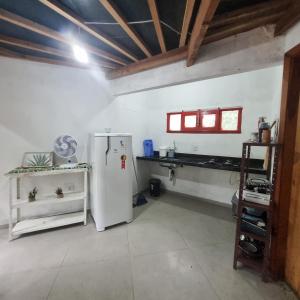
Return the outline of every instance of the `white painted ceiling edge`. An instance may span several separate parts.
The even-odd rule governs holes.
[[[295,45],[300,42],[300,22],[285,35],[275,38],[273,37],[274,29],[274,25],[257,28],[251,31],[210,44],[201,47],[199,57],[195,65],[187,69],[185,60],[158,68],[119,78],[111,81],[110,84],[113,95],[116,96],[185,83],[224,76],[260,69],[282,64],[284,53]]]

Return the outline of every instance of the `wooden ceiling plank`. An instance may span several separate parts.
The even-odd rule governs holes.
[[[46,53],[48,54],[66,58],[71,60],[74,59],[73,55],[71,54],[56,48],[50,47],[35,43],[11,37],[5,36],[0,34],[0,43],[1,43],[18,47],[25,49],[28,49],[42,53]],[[96,62],[92,62],[92,64],[96,64],[102,67],[113,69],[115,69],[117,65],[108,62],[100,61],[94,61]]]
[[[248,21],[255,18],[262,16],[267,16],[274,13],[287,9],[288,5],[288,2],[280,0],[274,0],[272,1],[264,2],[259,4],[248,6],[244,8],[239,9],[223,14],[215,16],[212,21],[209,27],[211,29],[218,27],[225,26],[242,21]]]
[[[285,33],[298,22],[300,21],[300,2],[298,1],[293,1],[287,11],[286,14],[283,15],[281,19],[279,19],[276,25],[274,35],[276,36],[281,35]]]
[[[142,39],[139,35],[133,28],[133,27],[128,24],[128,22],[117,7],[110,1],[108,0],[99,0],[99,1],[106,9],[128,35],[135,43],[144,53],[147,57],[151,57],[152,55],[150,50]]]
[[[90,25],[86,25],[82,19],[69,10],[68,10],[57,2],[52,0],[38,0],[43,4],[45,5],[49,8],[65,18],[85,31],[92,35],[99,40],[103,42],[130,59],[134,61],[138,61],[138,58],[134,55],[132,54],[124,47],[120,45],[109,37],[103,33],[99,33],[94,27]]]
[[[20,27],[24,28],[28,30],[39,34],[71,46],[75,43],[70,38],[66,37],[55,31],[47,27],[34,22],[30,20],[14,14],[5,10],[0,8],[0,19]],[[121,65],[126,65],[126,62],[120,58],[113,55],[105,51],[99,49],[90,45],[83,43],[80,44],[89,52],[96,55],[117,63]]]
[[[159,43],[162,53],[167,53],[166,46],[162,30],[159,16],[157,7],[156,0],[146,0],[148,1],[148,5],[153,21],[156,33]]]
[[[147,58],[136,63],[133,63],[127,66],[114,70],[109,73],[108,74],[108,78],[111,79],[115,79],[120,77],[129,75],[158,67],[185,59],[187,56],[187,47],[180,47],[182,48],[177,48],[173,50],[150,57],[152,58]]]
[[[194,7],[195,1],[196,0],[187,0],[186,2],[186,6],[184,16],[181,32],[181,34],[179,43],[179,47],[183,47],[185,45],[189,28],[190,23]]]
[[[85,69],[89,68],[91,66],[81,65],[83,64],[78,64],[74,62],[62,61],[47,58],[39,57],[28,55],[21,54],[17,52],[13,51],[0,47],[0,56],[18,59],[30,61],[55,65],[65,66],[78,68]]]
[[[194,64],[198,54],[199,49],[204,39],[210,23],[212,19],[219,4],[220,0],[202,0],[199,9],[195,22],[190,40],[188,48],[187,65],[188,67]]]
[[[269,24],[273,24],[277,22],[280,17],[286,13],[283,11],[281,12],[275,13],[270,15],[258,18],[251,19],[247,22],[241,21],[239,23],[232,25],[223,27],[209,31],[204,40],[203,43],[204,44],[212,43],[234,35],[249,31],[258,27],[264,26]]]

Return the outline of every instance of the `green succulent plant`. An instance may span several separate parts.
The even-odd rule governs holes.
[[[33,159],[28,160],[28,165],[35,167],[39,166],[46,167],[50,166],[50,161],[49,157],[48,157],[44,154],[34,154],[33,157]]]

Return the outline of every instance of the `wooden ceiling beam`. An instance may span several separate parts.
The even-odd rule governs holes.
[[[298,22],[300,21],[300,2],[298,1],[295,1],[291,2],[290,6],[287,11],[286,14],[281,17],[278,21],[275,28],[275,32],[274,35],[277,36],[285,33]]]
[[[136,63],[111,71],[108,75],[108,79],[113,79],[129,75],[150,69],[178,61],[185,59],[187,56],[187,47],[182,47],[177,49],[166,52],[168,53],[161,54],[154,56],[150,59],[146,59]],[[208,32],[204,40],[203,39],[203,44],[207,44],[221,40],[225,38],[245,32],[264,25],[271,24],[275,23],[285,12],[283,11],[279,13],[274,13],[266,17],[260,17],[260,18],[251,20],[247,22],[241,21],[236,24],[216,29],[212,31]]]
[[[199,49],[204,39],[210,23],[212,19],[219,4],[220,0],[202,0],[199,9],[195,22],[190,40],[188,48],[187,65],[188,67],[194,64],[198,54]]]
[[[72,60],[74,60],[74,56],[72,54],[56,48],[50,47],[35,43],[11,37],[5,36],[0,34],[0,43],[1,43],[18,47],[25,49],[28,49],[42,53],[44,53],[61,57]],[[90,64],[95,64],[106,68],[115,69],[116,65],[111,63],[97,60],[98,61],[94,61]]]
[[[184,16],[181,32],[179,44],[179,47],[183,47],[185,45],[189,28],[190,23],[194,7],[195,1],[196,0],[187,0],[186,2],[186,6]]]
[[[80,64],[73,62],[63,61],[52,59],[27,55],[21,54],[17,52],[13,51],[0,47],[0,56],[18,59],[36,62],[49,64],[56,65],[85,69],[90,68],[90,66],[88,66]]]
[[[38,0],[43,4],[45,5],[49,8],[65,18],[93,36],[97,39],[103,42],[113,48],[120,53],[124,55],[130,59],[134,61],[138,61],[137,57],[129,52],[129,50],[125,49],[126,48],[122,46],[103,33],[101,33],[92,26],[90,25],[85,25],[84,20],[74,14],[74,13],[57,2],[52,0]]]
[[[157,7],[156,0],[146,0],[148,1],[148,5],[153,21],[156,33],[159,43],[162,53],[167,53],[166,46],[162,30],[159,16]]]
[[[255,5],[248,6],[244,8],[235,10],[234,11],[219,15],[216,15],[213,19],[209,27],[211,29],[218,27],[225,26],[239,22],[246,21],[246,22],[258,17],[267,16],[281,11],[287,9],[288,5],[288,2],[280,0],[271,1],[265,2]]]
[[[108,74],[108,79],[115,79],[120,77],[129,75],[147,70],[157,67],[176,62],[185,59],[187,56],[187,47],[181,47],[164,53],[153,56],[151,58],[147,58],[136,63],[133,63],[127,66],[114,70],[109,73]]]
[[[67,44],[72,47],[74,41],[47,27],[34,22],[30,20],[14,14],[5,10],[0,8],[0,19],[20,27],[24,28],[28,30],[39,34],[63,43]],[[109,53],[105,51],[99,49],[88,44],[80,43],[80,45],[86,49],[86,51],[98,56],[109,60],[117,63],[121,65],[125,65],[127,64],[124,60]]]
[[[128,35],[135,43],[144,53],[147,57],[151,57],[152,55],[150,50],[142,39],[132,26],[129,25],[128,22],[117,7],[110,1],[108,0],[99,0],[99,1],[106,9]]]
[[[247,22],[241,21],[239,23],[232,25],[219,28],[209,31],[206,36],[202,44],[206,44],[221,40],[228,37],[245,32],[249,31],[258,27],[276,23],[281,16],[285,14],[284,10],[281,12],[275,13],[270,15],[258,18],[251,19],[251,20]]]

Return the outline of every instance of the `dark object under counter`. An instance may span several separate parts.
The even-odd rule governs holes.
[[[139,160],[151,161],[163,163],[169,163],[184,166],[184,165],[204,168],[222,170],[233,171],[240,172],[241,158],[237,157],[220,156],[210,155],[202,155],[182,153],[176,153],[176,156],[174,158],[164,157],[159,157],[159,152],[155,151],[153,157],[139,156],[135,157]],[[250,173],[257,174],[261,174],[265,175],[267,173],[263,168],[263,159],[251,159],[250,162],[249,169]]]

